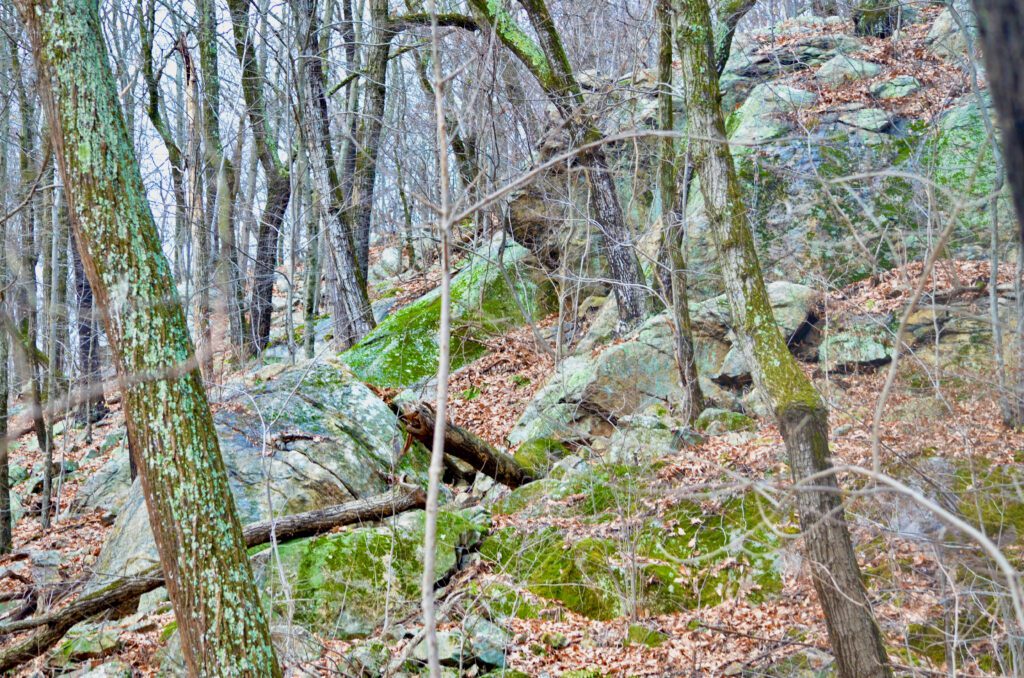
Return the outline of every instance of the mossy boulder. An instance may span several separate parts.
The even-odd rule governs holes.
[[[749,416],[740,413],[717,408],[706,408],[698,417],[695,423],[695,429],[714,435],[737,431],[753,431],[757,429],[757,422]]]
[[[119,629],[114,625],[101,623],[97,624],[81,623],[71,629],[50,659],[51,663],[57,666],[67,666],[80,662],[101,658],[113,653],[121,646]]]
[[[537,271],[527,250],[515,243],[506,243],[503,251],[500,235],[488,245],[470,255],[463,269],[454,276],[451,283],[451,362],[453,370],[486,354],[485,340],[509,329],[540,318],[554,307],[550,284],[535,276]],[[441,290],[437,288],[408,305],[390,314],[354,347],[340,356],[363,381],[382,387],[407,387],[436,375],[439,351],[437,341],[440,322]]]
[[[922,84],[918,79],[910,75],[901,75],[890,79],[873,84],[869,89],[870,94],[874,97],[880,99],[890,99],[901,98],[916,93],[922,89]]]
[[[294,621],[316,633],[336,638],[364,637],[379,627],[386,618],[394,619],[417,609],[420,602],[423,556],[424,511],[406,513],[380,527],[360,528],[336,534],[293,541],[279,545],[276,556],[265,550],[254,557],[254,567],[268,604],[278,617],[294,611]],[[490,523],[484,514],[468,509],[464,512],[440,511],[438,518],[436,569],[438,580],[446,576],[457,566],[459,554],[478,541]],[[282,591],[278,571],[278,557],[287,579],[288,591]]]
[[[685,502],[671,509],[662,520],[649,521],[640,533],[621,540],[595,537],[566,539],[559,529],[549,528],[523,533],[511,527],[497,531],[484,541],[480,552],[513,587],[519,586],[534,596],[558,602],[576,613],[595,619],[610,619],[637,612],[660,614],[718,604],[724,599],[739,596],[757,602],[782,589],[778,557],[780,542],[772,524],[778,519],[767,504],[753,495],[729,498],[715,507]],[[597,498],[588,504],[583,491],[570,495],[561,492],[586,488],[550,487],[554,496],[583,497],[582,501],[568,505],[543,493],[536,503],[521,509],[529,515],[581,515],[583,521],[596,524],[630,515],[639,509],[643,491],[635,481],[632,492],[611,490],[608,484],[595,487]],[[589,517],[575,507],[580,504],[591,508]]]
[[[516,462],[526,470],[531,477],[540,478],[547,475],[553,464],[567,455],[570,451],[561,441],[551,438],[538,438],[522,443],[513,456]]]

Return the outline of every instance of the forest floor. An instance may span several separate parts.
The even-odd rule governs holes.
[[[601,622],[583,618],[566,610],[529,620],[509,619],[514,638],[508,665],[532,675],[592,667],[614,675],[665,675],[671,668],[703,675],[734,675],[768,665],[796,652],[822,663],[829,661],[824,627],[805,566],[796,566],[784,575],[782,591],[759,604],[731,598],[711,607],[669,615]],[[891,394],[882,431],[884,467],[913,467],[915,460],[938,454],[948,458],[980,458],[994,464],[1013,463],[1024,449],[1024,434],[1002,428],[991,378],[977,374],[945,374],[921,384],[921,367],[908,360]],[[57,609],[72,598],[65,594],[89,574],[113,521],[101,511],[76,515],[70,512],[82,482],[116,451],[117,445],[104,444],[123,429],[123,416],[115,403],[109,416],[92,430],[91,441],[76,427],[57,439],[58,458],[79,465],[55,487],[60,509],[50,531],[41,530],[37,515],[28,510],[14,529],[14,553],[0,558],[0,596],[16,599],[37,584],[53,594]],[[453,419],[499,444],[553,366],[552,357],[537,348],[531,328],[520,328],[492,341],[490,354],[451,377]],[[876,611],[893,647],[902,645],[906,628],[945,613],[934,584],[942,562],[936,549],[891,533],[880,536],[868,515],[857,519],[861,504],[870,501],[870,494],[851,497],[858,553],[866,572],[888,572],[888,577],[868,580]],[[762,419],[755,436],[715,436],[678,451],[649,480],[657,490],[642,514],[647,520],[662,514],[681,497],[724,482],[756,484],[788,476],[779,430]],[[832,449],[837,463],[871,467],[871,416],[886,376],[884,370],[832,377],[824,393],[833,400],[833,433]],[[157,652],[172,615],[165,606],[155,612],[119,622],[120,642],[98,661],[118,657],[144,676],[155,675]],[[833,295],[828,302],[833,313],[875,304],[892,310],[900,308],[920,267],[914,264],[870,282],[857,283]],[[531,518],[496,515],[496,527],[513,525],[527,532],[553,523],[573,537],[627,530],[628,517],[617,523],[586,524],[572,519]],[[962,287],[962,282],[988,278],[985,264],[965,262],[938,270],[932,291]],[[59,551],[61,564],[44,582],[32,581],[37,569],[17,566],[37,551]],[[11,447],[11,464],[30,470],[41,461],[31,433],[25,435]],[[342,654],[358,643],[323,640],[327,652],[311,671],[337,675]],[[635,622],[666,636],[658,647],[623,643]],[[463,584],[502,576],[479,563],[464,574]],[[37,675],[47,663],[44,657],[21,669],[17,675]],[[989,675],[969,663],[960,667],[960,675]],[[863,480],[846,476],[846,486],[864,488]],[[935,416],[934,401],[943,402],[942,416]],[[475,388],[472,398],[458,396]]]

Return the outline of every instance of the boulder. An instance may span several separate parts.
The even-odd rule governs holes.
[[[259,585],[265,590],[267,603],[277,618],[293,614],[292,620],[316,634],[342,639],[365,636],[376,630],[386,619],[395,619],[419,610],[422,573],[424,511],[404,513],[378,527],[367,527],[279,544],[276,554],[267,549],[253,557],[254,571]],[[489,526],[489,516],[477,508],[458,512],[442,510],[438,518],[436,570],[438,580],[445,578],[459,566],[461,556],[478,542]],[[287,590],[282,590],[279,562],[287,582]]]
[[[841,113],[838,120],[847,125],[870,132],[881,133],[885,132],[892,127],[892,120],[887,112],[881,109],[875,108],[866,108],[857,110]]]
[[[426,452],[415,446],[398,460],[397,451],[401,450],[396,418],[389,408],[342,364],[326,360],[317,364],[294,367],[273,364],[249,376],[246,380],[224,386],[228,394],[216,411],[215,419],[237,511],[243,524],[310,510],[385,491],[389,475],[404,475],[408,481],[425,483]],[[94,568],[88,591],[100,588],[113,578],[137,573],[158,561],[140,484],[136,482],[131,488]],[[127,457],[117,473],[127,474]]]
[[[874,317],[863,317],[842,324],[835,332],[829,332],[819,345],[818,358],[823,370],[844,372],[855,370],[862,367],[876,367],[891,361],[893,352],[893,340],[892,333],[885,323]]]
[[[81,487],[77,496],[76,505],[81,510],[100,509],[115,514],[119,513],[128,501],[131,494],[132,484],[127,447],[122,446],[95,472],[86,481]]]
[[[902,75],[891,79],[875,83],[869,89],[870,94],[874,97],[880,99],[890,99],[901,98],[916,93],[922,89],[922,85],[918,79],[909,75]]]
[[[466,264],[452,279],[451,352],[453,370],[487,353],[485,342],[488,338],[544,316],[552,307],[553,298],[548,283],[534,276],[537,272],[528,251],[514,242],[508,242],[503,247],[500,233],[487,245],[470,255]],[[440,289],[436,288],[404,307],[391,313],[354,347],[340,356],[363,381],[382,387],[407,387],[432,376],[437,372],[438,350],[437,340],[441,305]],[[525,318],[519,304],[526,310]]]
[[[814,77],[825,86],[835,87],[847,82],[852,82],[875,77],[881,73],[882,67],[876,63],[851,57],[844,54],[839,54],[822,64],[816,72]]]
[[[509,435],[509,444],[518,445],[537,439],[571,440],[611,435],[607,422],[615,421],[622,426],[625,418],[641,413],[655,405],[668,410],[685,397],[676,363],[672,325],[666,312],[649,319],[635,331],[603,349],[597,341],[584,341],[578,353],[563,360],[544,386],[538,391]],[[751,383],[749,370],[738,348],[731,344],[734,337],[728,301],[723,294],[691,305],[696,361],[703,391],[722,405],[732,406],[731,397],[715,384],[735,387]],[[785,338],[793,344],[810,327],[820,296],[817,291],[807,286],[781,281],[768,284],[769,297],[776,320]],[[668,428],[684,428],[685,422],[667,422]]]
[[[958,61],[966,59],[967,51],[968,37],[962,29],[966,28],[972,43],[977,50],[978,44],[978,27],[977,20],[972,8],[967,0],[954,0],[953,5],[956,15],[948,7],[942,10],[933,23],[926,37],[929,51],[942,58]]]
[[[101,622],[95,624],[83,622],[71,628],[50,659],[51,663],[57,666],[67,666],[88,660],[101,658],[113,653],[121,646],[119,628],[108,623]]]

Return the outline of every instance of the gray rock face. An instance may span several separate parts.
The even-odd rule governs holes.
[[[270,366],[253,375],[249,382],[230,385],[215,418],[238,514],[244,523],[315,509],[387,490],[386,477],[399,472],[414,481],[424,479],[426,464],[421,454],[411,449],[398,464],[394,461],[399,450],[395,415],[341,364],[325,363],[298,367]],[[136,481],[127,494],[110,537],[101,551],[89,589],[100,588],[112,578],[137,573],[158,561],[141,488]],[[122,458],[120,468],[107,470],[110,478],[127,475],[127,457]]]
[[[869,90],[872,96],[879,99],[892,99],[904,97],[922,90],[922,85],[915,77],[908,75],[901,75],[886,81],[878,82],[871,86]]]
[[[98,508],[116,514],[120,512],[131,495],[132,485],[127,448],[125,446],[117,450],[106,463],[85,482],[79,491],[78,498],[78,506],[85,510]]]
[[[841,54],[834,57],[822,65],[815,74],[815,78],[824,85],[835,86],[843,83],[856,81],[873,77],[881,73],[881,66],[875,63]]]
[[[892,127],[892,121],[888,113],[882,109],[872,108],[867,108],[840,114],[839,119],[844,124],[870,132],[882,133],[888,130]]]
[[[628,417],[659,407],[667,412],[684,397],[675,357],[672,327],[667,314],[663,313],[653,317],[621,341],[594,353],[602,347],[599,341],[582,341],[583,350],[561,362],[556,371],[530,404],[509,436],[509,443],[517,445],[539,438],[568,439],[610,435],[612,431],[604,431],[602,422],[613,420],[622,425]],[[738,349],[733,346],[732,320],[726,296],[721,295],[693,305],[691,309],[697,363],[704,393],[714,398],[721,391],[712,380],[728,386],[742,385],[750,382],[749,370]],[[811,287],[787,282],[775,282],[768,285],[769,296],[778,325],[786,339],[792,339],[803,331],[818,302],[819,294]],[[728,398],[721,398],[723,405],[733,406]],[[670,432],[665,441],[673,439]]]
[[[978,28],[975,15],[967,0],[953,0],[953,12],[948,7],[942,11],[932,25],[926,38],[931,52],[940,57],[952,60],[960,60],[965,59],[968,45],[968,34],[972,44],[977,48]],[[961,28],[967,28],[967,36]]]
[[[827,335],[819,346],[818,357],[822,368],[827,371],[850,371],[858,368],[878,366],[891,361],[893,350],[893,336],[886,323],[884,318],[866,316],[845,322]]]

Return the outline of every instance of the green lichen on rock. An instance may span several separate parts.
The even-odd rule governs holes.
[[[628,628],[622,644],[626,647],[630,647],[635,645],[639,645],[649,647],[658,647],[668,640],[668,636],[664,633],[649,628],[642,624],[631,624]]]
[[[698,417],[694,425],[697,430],[717,434],[736,431],[753,431],[757,429],[757,422],[750,417],[740,413],[717,408],[706,408]]]
[[[546,476],[553,463],[566,456],[569,451],[561,441],[551,438],[538,438],[526,442],[521,445],[514,455],[514,459],[534,478]]]
[[[623,611],[621,575],[609,566],[609,560],[615,552],[615,543],[599,539],[584,539],[568,545],[557,530],[549,528],[527,535],[519,534],[513,527],[500,530],[484,541],[481,550],[483,557],[492,562],[499,571],[510,574],[514,579],[523,583],[529,591],[541,597],[559,601],[569,609],[588,618],[606,620],[619,616]]]
[[[848,371],[863,367],[870,367],[882,365],[891,361],[893,351],[891,331],[884,325],[867,322],[850,326],[842,330],[828,334],[819,346],[818,357],[823,369],[830,371]]]
[[[714,605],[728,598],[740,597],[757,602],[782,589],[777,554],[780,544],[771,524],[776,520],[767,504],[753,495],[727,499],[714,511],[695,503],[682,503],[671,510],[664,520],[651,521],[639,534],[622,540],[605,538],[567,539],[554,527],[524,534],[511,527],[499,530],[485,540],[480,551],[511,584],[521,586],[534,595],[559,602],[576,613],[595,619],[608,619],[639,611],[660,614]],[[543,492],[539,501],[525,509],[537,515],[567,515],[579,510],[560,502],[550,503]],[[625,506],[622,493],[605,503],[603,514],[622,516],[636,511],[638,495],[632,495],[633,507]]]
[[[106,656],[114,652],[121,646],[119,630],[115,626],[100,624],[86,624],[78,624],[70,630],[62,643],[51,658],[51,663],[56,666],[64,666]]]
[[[552,302],[549,285],[531,278],[526,266],[529,254],[526,249],[514,243],[507,245],[499,263],[500,239],[470,256],[470,264],[451,279],[452,310],[451,337],[452,368],[457,369],[486,353],[485,339],[545,315]],[[440,323],[441,299],[440,289],[435,289],[388,316],[356,346],[342,354],[342,358],[363,381],[385,387],[406,387],[436,374],[439,351],[437,340]],[[508,286],[502,267],[513,283],[513,289]],[[516,298],[528,312],[524,318]]]
[[[640,541],[639,554],[652,563],[646,567],[648,597],[653,606],[652,613],[716,605],[724,599],[740,596],[751,602],[759,602],[782,589],[778,558],[780,543],[773,526],[779,518],[764,500],[753,494],[726,499],[714,512],[697,503],[683,502],[670,511],[663,524],[649,527]]]
[[[389,525],[373,528],[361,528],[338,534],[293,541],[279,546],[278,553],[289,580],[290,600],[294,602],[294,620],[315,632],[338,638],[365,636],[377,628],[387,615],[395,616],[414,610],[419,605],[423,557],[422,548],[425,513],[418,511],[400,517]],[[486,528],[471,514],[442,511],[438,517],[438,539],[436,562],[438,578],[445,576],[456,564],[456,549],[474,544]],[[268,598],[277,613],[285,613],[290,603],[280,589],[275,560],[265,551],[260,576]]]

